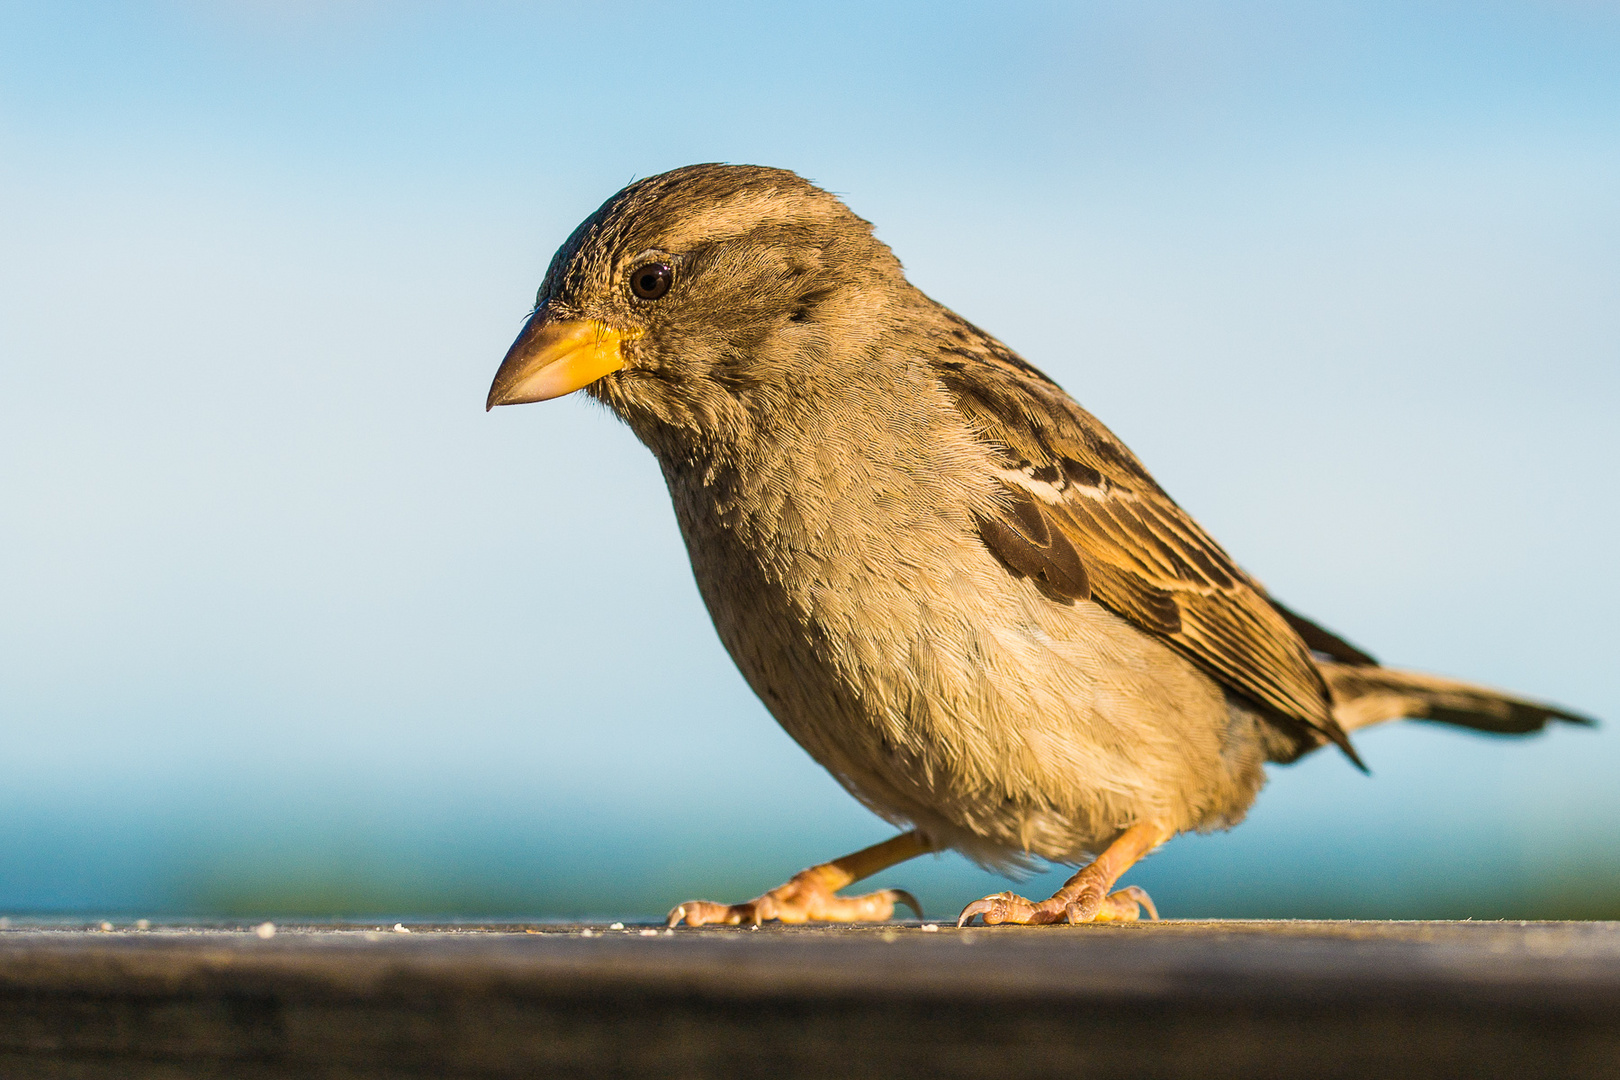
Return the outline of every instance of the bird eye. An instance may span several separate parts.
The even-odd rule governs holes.
[[[656,300],[665,295],[671,287],[673,276],[673,270],[668,264],[656,263],[642,266],[632,272],[630,280],[631,290],[637,297],[647,300]]]

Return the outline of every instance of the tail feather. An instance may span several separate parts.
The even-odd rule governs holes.
[[[1554,706],[1472,684],[1421,673],[1321,661],[1317,663],[1331,691],[1334,717],[1346,732],[1401,718],[1427,720],[1501,734],[1524,734],[1540,730],[1553,720],[1594,727],[1594,719]]]

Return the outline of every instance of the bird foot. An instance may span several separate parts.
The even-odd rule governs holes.
[[[971,903],[961,913],[957,926],[964,926],[977,914],[986,925],[1009,923],[1023,925],[1038,925],[1066,922],[1071,924],[1116,921],[1137,921],[1144,908],[1151,919],[1158,920],[1156,908],[1148,894],[1139,887],[1130,886],[1105,895],[1100,887],[1084,887],[1075,895],[1065,895],[1069,890],[1062,890],[1050,899],[1037,903],[1010,892],[994,894]]]
[[[911,893],[898,889],[886,889],[855,897],[837,896],[836,889],[847,882],[847,875],[828,871],[833,868],[823,865],[802,871],[784,884],[750,901],[728,905],[705,900],[688,901],[677,906],[668,915],[668,926],[673,927],[684,923],[688,926],[758,924],[772,919],[785,923],[882,921],[890,918],[897,903],[906,904],[922,918],[921,907]]]
[[[1117,879],[1143,856],[1174,835],[1175,829],[1151,820],[1126,827],[1093,862],[1076,872],[1052,897],[1037,904],[1008,891],[971,902],[960,914],[957,925],[964,926],[975,916],[981,916],[986,925],[1005,923],[1032,925],[1066,922],[1071,924],[1110,921],[1137,921],[1144,907],[1151,919],[1158,920],[1157,910],[1146,892],[1135,885],[1110,892]]]

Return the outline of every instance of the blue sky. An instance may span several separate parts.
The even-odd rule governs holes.
[[[583,399],[483,414],[482,397],[553,250],[578,220],[629,179],[696,160],[750,161],[793,168],[842,194],[898,252],[917,284],[1021,350],[1126,438],[1166,487],[1276,593],[1392,662],[1487,681],[1619,718],[1615,469],[1620,457],[1620,9],[1602,3],[1205,4],[650,6],[260,3],[0,5],[0,816],[0,908],[250,905],[296,878],[402,905],[459,895],[546,911],[651,909],[691,892],[764,887],[802,865],[885,835],[775,727],[730,666],[698,601],[655,467],[629,434]],[[1510,743],[1411,725],[1363,737],[1371,781],[1325,755],[1277,773],[1248,825],[1170,846],[1141,875],[1174,914],[1355,910],[1527,910],[1589,878],[1620,912],[1620,752],[1610,729]],[[894,873],[939,908],[1000,884],[946,859]]]

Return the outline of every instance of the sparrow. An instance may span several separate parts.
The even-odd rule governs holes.
[[[1054,896],[1037,902],[1007,891],[969,903],[958,920],[1026,924],[1158,917],[1145,891],[1114,886],[1133,863],[1179,832],[1226,829],[1241,821],[1264,783],[1266,763],[1287,763],[1330,743],[1360,767],[1348,733],[1382,721],[1412,717],[1498,733],[1533,733],[1552,721],[1591,724],[1577,713],[1462,682],[1393,669],[1274,599],[1157,484],[1132,452],[1058,385],[1004,344],[912,286],[893,252],[838,198],[785,169],[702,163],[636,181],[614,195],[574,231],[551,260],[530,316],[496,373],[485,407],[542,401],[582,389],[617,415],[652,452],[664,475],[697,583],[720,638],[748,683],[783,728],[865,806],[905,831],[878,845],[803,871],[746,903],[687,901],[671,911],[668,924],[881,920],[915,899],[898,888],[844,897],[844,886],[924,852],[955,849],[982,866],[1010,873],[1044,860],[1081,867]]]

